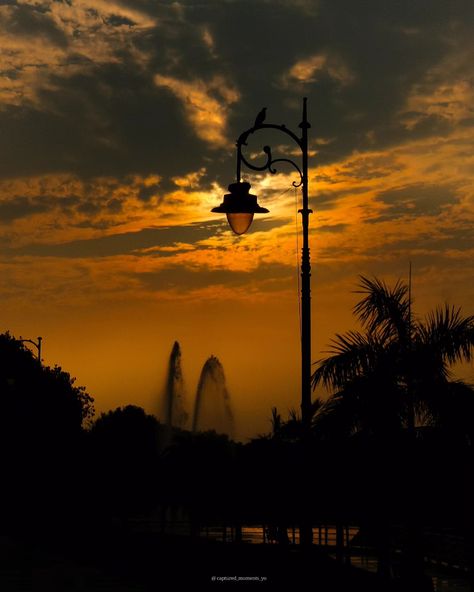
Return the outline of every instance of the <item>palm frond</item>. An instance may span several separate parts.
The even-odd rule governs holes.
[[[299,414],[295,408],[290,408],[288,411],[288,421],[295,422],[299,422],[300,420]]]
[[[427,316],[425,322],[417,325],[417,333],[422,343],[433,351],[438,353],[439,358],[449,364],[453,364],[457,362],[468,362],[474,359],[474,316],[462,317],[460,308],[451,307],[447,304],[443,307],[439,307]]]
[[[271,417],[272,433],[273,435],[277,435],[281,430],[282,425],[281,416],[278,412],[277,407],[272,407],[271,411],[272,415]]]
[[[474,434],[474,386],[462,380],[453,380],[440,383],[430,394],[429,407],[432,418],[432,423],[444,428],[451,430],[459,434],[471,434],[471,439]]]
[[[317,415],[324,406],[325,402],[319,397],[317,397],[311,404],[311,416],[312,418]]]
[[[313,415],[313,428],[322,434],[337,433],[348,435],[360,430],[379,435],[393,433],[405,428],[410,429],[417,425],[448,427],[451,431],[457,428],[463,437],[474,441],[474,391],[471,386],[453,379],[451,367],[454,363],[474,360],[474,316],[462,316],[461,309],[446,305],[429,314],[423,322],[412,320],[408,286],[399,280],[392,289],[379,279],[360,276],[359,293],[365,295],[353,310],[364,327],[364,333],[353,331],[336,335],[327,351],[328,357],[318,360],[312,378],[313,390],[320,384],[332,392],[328,400],[319,406]]]
[[[371,279],[360,275],[359,289],[354,292],[366,295],[354,308],[354,313],[366,330],[370,333],[376,332],[385,340],[395,337],[401,340],[407,340],[410,329],[410,321],[409,317],[410,307],[407,285],[398,280],[393,288],[388,287],[383,281],[375,277]]]
[[[359,376],[371,371],[375,367],[379,355],[383,353],[383,348],[376,336],[372,335],[364,335],[355,331],[350,331],[344,335],[337,334],[336,338],[332,340],[329,351],[331,355],[316,362],[317,368],[312,377],[313,390],[321,382],[326,389],[340,389],[348,382]]]
[[[358,431],[358,406],[356,400],[346,391],[342,390],[335,393],[321,405],[317,412],[312,419],[312,430],[315,436],[321,439],[335,439],[351,436],[354,432]]]
[[[405,422],[406,412],[403,399],[400,395],[400,390],[388,379],[385,383],[377,376],[363,376],[347,384],[331,395],[319,412],[313,419],[313,430],[322,438],[347,437],[359,432],[387,434],[399,431]]]
[[[435,426],[437,422],[437,418],[433,411],[433,408],[425,400],[421,399],[422,400],[415,400],[413,403],[414,417],[414,427],[418,427]]]

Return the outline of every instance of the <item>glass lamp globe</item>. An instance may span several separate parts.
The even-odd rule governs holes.
[[[227,215],[227,219],[230,226],[233,232],[238,235],[241,235],[247,232],[253,220],[254,216],[253,212],[251,213],[236,213],[229,212]]]

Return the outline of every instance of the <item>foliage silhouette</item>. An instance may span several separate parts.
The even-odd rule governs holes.
[[[92,425],[87,435],[90,452],[92,480],[96,494],[97,520],[101,519],[107,523],[115,521],[122,526],[126,525],[127,520],[135,516],[146,516],[156,504],[159,482],[159,457],[166,436],[165,429],[154,416],[147,414],[141,407],[128,405],[100,415]]]
[[[50,529],[61,523],[61,515],[67,511],[73,513],[81,507],[79,481],[84,472],[84,463],[80,457],[83,434],[82,425],[89,421],[94,411],[92,398],[83,387],[74,385],[75,379],[56,365],[52,368],[42,365],[25,346],[7,332],[0,336],[0,458],[3,483],[0,494],[0,525],[6,532],[30,534],[47,523]]]
[[[473,391],[469,384],[453,379],[451,367],[454,363],[472,361],[474,352],[474,316],[462,317],[460,309],[446,305],[429,314],[423,322],[412,317],[407,286],[399,280],[392,289],[380,280],[361,277],[359,293],[365,295],[353,310],[366,332],[353,331],[336,335],[329,350],[330,356],[318,361],[313,377],[313,388],[321,384],[331,391],[331,396],[315,417],[315,422],[323,426],[327,416],[337,417],[337,422],[349,433],[365,430],[376,433],[394,432],[404,428],[425,425],[440,425],[453,428],[453,417],[445,401],[451,397],[457,401],[458,418],[462,418],[466,408],[472,409]]]
[[[423,560],[421,540],[422,524],[434,510],[433,500],[441,501],[440,487],[433,487],[433,475],[438,474],[441,466],[435,467],[432,460],[437,441],[429,438],[425,428],[435,428],[449,434],[447,441],[450,450],[457,441],[456,455],[463,458],[463,448],[472,444],[472,413],[474,409],[474,389],[466,383],[453,378],[452,364],[471,361],[474,353],[474,316],[462,317],[460,309],[446,305],[429,314],[424,321],[414,318],[408,285],[398,280],[392,289],[379,279],[360,277],[360,293],[363,297],[353,310],[365,332],[351,331],[336,336],[332,343],[329,356],[319,361],[313,376],[313,388],[321,384],[332,393],[313,418],[313,427],[324,434],[333,431],[340,438],[361,435],[369,438],[376,475],[366,475],[373,491],[366,488],[361,500],[366,508],[366,522],[371,523],[379,555],[379,566],[385,574],[389,574],[390,524],[397,520],[406,523],[406,539],[399,573],[406,585],[418,590],[431,589],[428,580],[423,574]],[[451,464],[459,469],[452,474],[454,482],[463,482],[464,468],[450,458]],[[455,501],[449,493],[441,502],[444,507]],[[444,438],[438,432],[438,440]]]

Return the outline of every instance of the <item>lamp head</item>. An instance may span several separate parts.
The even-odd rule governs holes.
[[[249,194],[251,185],[247,182],[237,182],[229,185],[229,193],[225,195],[222,204],[212,209],[211,212],[221,213],[225,213],[230,226],[234,233],[238,235],[244,234],[251,225],[255,213],[268,213],[268,209],[259,206],[257,202],[257,196]]]

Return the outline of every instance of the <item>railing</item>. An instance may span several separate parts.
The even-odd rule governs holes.
[[[206,525],[192,529],[189,520],[180,520],[152,521],[144,520],[134,522],[134,528],[165,534],[180,536],[194,536],[211,539],[223,543],[232,543],[277,545],[285,540],[287,545],[299,546],[299,532],[297,526],[291,525],[283,530],[268,524],[235,526],[220,524]],[[437,592],[464,592],[469,590],[468,580],[470,574],[468,553],[465,547],[463,537],[446,529],[426,529],[423,535],[424,556],[426,571],[433,579]],[[340,543],[339,548],[335,524],[321,524],[313,527],[313,546],[327,549],[329,555],[355,567],[374,572],[378,569],[377,553],[375,547],[358,535],[361,529],[355,525],[344,525],[339,537]],[[395,575],[400,564],[403,533],[403,527],[392,527],[390,533],[390,562]]]

